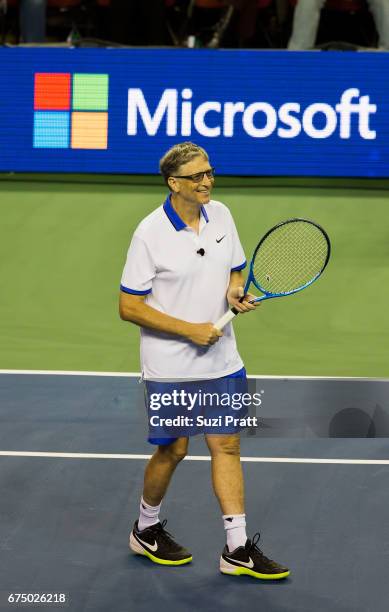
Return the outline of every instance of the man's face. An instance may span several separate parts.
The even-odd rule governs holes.
[[[212,169],[208,160],[201,155],[196,157],[189,162],[180,166],[176,174],[178,176],[193,176],[193,178],[174,178],[171,186],[175,192],[183,199],[189,203],[196,203],[200,205],[207,204],[210,200],[210,195],[214,182],[214,178],[209,178],[204,174],[199,182],[196,182],[196,174],[203,173]]]

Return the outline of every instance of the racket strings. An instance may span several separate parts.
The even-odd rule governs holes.
[[[292,221],[277,227],[269,234],[259,246],[253,265],[253,273],[259,287],[267,293],[274,294],[288,293],[302,287],[312,281],[320,274],[324,267],[327,259],[329,246],[325,235],[319,227],[307,221]]]

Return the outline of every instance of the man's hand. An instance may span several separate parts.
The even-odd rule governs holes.
[[[223,334],[223,332],[215,328],[212,323],[188,323],[188,331],[186,335],[189,340],[195,344],[202,346],[209,346],[215,344]]]
[[[236,286],[230,288],[227,293],[227,299],[230,306],[235,308],[238,312],[243,313],[256,309],[256,308],[259,303],[251,304],[249,300],[255,299],[256,295],[248,294],[244,295],[244,291],[243,286]],[[239,300],[244,296],[244,298],[242,302]]]

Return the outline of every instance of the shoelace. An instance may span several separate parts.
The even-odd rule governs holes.
[[[157,531],[160,536],[166,541],[174,541],[172,534],[170,534],[166,529],[165,531],[165,527],[167,523],[167,519],[164,519],[163,522],[154,526],[154,530]]]
[[[256,533],[255,533],[252,539],[250,547],[250,552],[254,552],[258,554],[262,559],[267,561],[271,563],[276,563],[273,561],[265,556],[261,549],[257,546],[257,544],[260,538],[260,533],[258,532]]]

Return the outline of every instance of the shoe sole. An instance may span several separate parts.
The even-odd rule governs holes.
[[[274,574],[265,574],[257,572],[245,567],[241,566],[236,566],[229,563],[222,557],[220,559],[220,569],[221,573],[229,575],[237,576],[244,575],[248,575],[257,579],[268,580],[278,580],[286,578],[290,575],[290,571]]]
[[[132,551],[138,554],[148,557],[152,562],[163,565],[177,566],[189,563],[192,561],[192,556],[183,559],[177,560],[168,560],[159,558],[153,555],[148,551],[144,548],[141,545],[132,534],[131,532],[129,540],[129,546]]]

